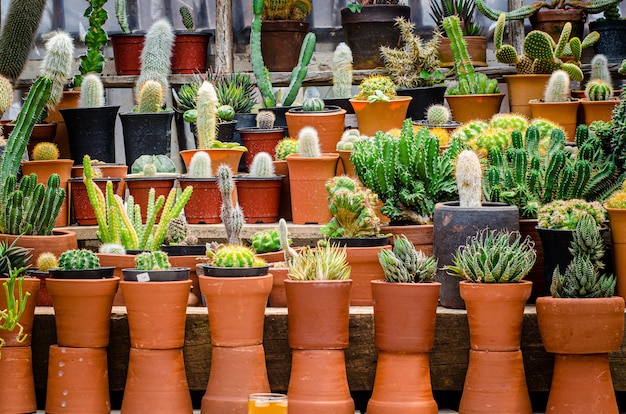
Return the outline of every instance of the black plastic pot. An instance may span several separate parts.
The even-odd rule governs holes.
[[[329,243],[337,245],[341,247],[372,247],[385,246],[389,244],[389,237],[384,236],[382,237],[376,237],[354,238],[329,238]]]
[[[119,116],[122,123],[124,138],[124,143],[126,158],[126,164],[130,167],[136,159],[145,154],[156,155],[168,155],[170,148],[172,117],[173,119],[174,111],[163,111],[155,113],[120,113]]]
[[[223,277],[240,277],[263,276],[269,274],[269,266],[257,267],[236,268],[232,268],[218,267],[204,264],[200,266],[203,270],[204,276]]]
[[[296,106],[278,106],[280,107],[267,108],[263,108],[259,111],[271,111],[274,113],[275,117],[274,127],[287,127],[287,123],[285,114],[291,109],[298,107]]]
[[[406,116],[414,121],[425,119],[428,107],[435,104],[444,104],[444,94],[447,87],[444,85],[436,85],[434,86],[405,89],[399,89],[396,93],[400,96],[410,96],[413,98],[409,104]]]
[[[234,133],[237,127],[238,122],[236,119],[231,121],[225,121],[218,123],[217,135],[217,139],[222,142],[234,142]]]
[[[122,269],[125,281],[130,281],[145,282],[149,281],[154,282],[159,282],[176,281],[187,280],[189,277],[190,268],[172,268],[164,270],[141,270],[133,268]]]
[[[96,159],[108,163],[115,163],[115,124],[119,106],[104,106],[106,107],[82,108],[69,108],[60,110],[66,125],[67,130],[70,155],[74,161],[74,165],[82,165],[84,155],[90,155],[91,159]]]
[[[459,246],[466,244],[467,238],[474,235],[480,230],[486,228],[493,230],[519,230],[519,213],[517,207],[503,203],[483,202],[481,207],[468,208],[459,206],[459,201],[436,203],[433,221],[433,254],[438,260],[438,268],[452,264],[454,254]],[[448,275],[445,270],[438,270],[435,280],[442,283],[440,294],[440,302],[442,306],[449,308],[464,309],[465,304],[459,293],[459,286],[460,278]]]
[[[354,109],[349,101],[349,98],[326,98],[323,100],[326,106],[336,106],[345,110],[346,110],[346,114],[354,114]]]
[[[162,245],[160,250],[168,254],[169,257],[176,256],[204,256],[206,253],[206,245],[190,245],[184,246],[178,245],[174,246],[168,245]]]
[[[600,38],[593,46],[595,54],[602,54],[606,56],[607,60],[611,63],[620,63],[626,56],[626,20],[601,20],[588,23],[590,31],[596,31],[600,34]]]
[[[97,279],[112,278],[114,275],[115,266],[104,266],[97,268],[93,269],[75,270],[68,270],[50,269],[48,273],[49,273],[50,277],[56,279]]]

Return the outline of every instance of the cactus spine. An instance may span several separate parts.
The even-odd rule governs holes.
[[[601,101],[608,100],[612,97],[613,93],[613,89],[611,85],[603,80],[599,79],[591,79],[587,84],[585,90],[585,97],[591,101]]]
[[[99,253],[108,254],[126,254],[126,250],[123,245],[115,243],[104,243],[100,245],[99,250],[98,248]]]
[[[297,139],[291,138],[282,138],[278,143],[275,149],[275,157],[277,161],[284,161],[288,155],[300,152],[299,151],[299,144]]]
[[[157,112],[161,109],[164,98],[164,91],[163,86],[160,82],[150,79],[143,83],[139,92],[136,110],[139,113],[153,113]]]
[[[565,102],[569,100],[571,87],[570,86],[570,77],[564,70],[557,70],[551,75],[545,90],[544,93],[544,102]]]
[[[207,178],[212,177],[212,168],[211,159],[208,153],[203,151],[200,151],[194,154],[190,162],[189,169],[189,176],[192,178]]]
[[[58,259],[53,253],[49,252],[43,252],[37,257],[36,266],[39,271],[46,272],[50,269],[58,267]]]
[[[69,75],[72,70],[71,66],[73,57],[74,47],[72,39],[65,33],[61,32],[50,38],[46,44],[46,48],[47,52],[42,63],[42,75],[47,76],[53,81],[50,96],[47,103],[48,108],[55,108],[62,97],[63,89],[69,79]]]
[[[203,149],[210,148],[212,143],[216,140],[217,123],[218,119],[217,111],[219,103],[215,89],[212,82],[204,81],[198,91],[197,104],[197,116],[196,127],[198,143],[198,148]]]
[[[340,42],[337,46],[333,54],[333,84],[332,88],[334,98],[350,98],[352,95],[352,82],[353,78],[352,73],[353,65],[352,67],[353,60],[352,51],[346,43]]]
[[[34,147],[33,152],[33,156],[34,160],[38,161],[43,160],[57,160],[59,157],[59,152],[58,148],[55,143],[49,142],[40,142]]]
[[[119,25],[123,33],[129,33],[131,32],[128,24],[127,17],[126,4],[126,0],[115,0],[115,8],[116,16]]]
[[[271,155],[266,152],[259,152],[254,157],[250,167],[249,177],[274,177],[274,167]]]
[[[101,107],[105,105],[104,88],[100,76],[93,74],[87,74],[82,81],[80,92],[80,106],[84,108],[91,107]]]
[[[256,118],[256,124],[259,129],[273,129],[275,120],[275,115],[273,111],[259,111]]]
[[[235,184],[230,167],[222,163],[217,169],[218,185],[222,198],[222,202],[220,215],[226,231],[227,241],[229,245],[241,245],[241,240],[240,233],[243,226],[244,218],[243,213],[239,205],[233,205],[233,195],[235,188]]]
[[[459,196],[459,203],[460,207],[481,207],[482,189],[481,185],[482,177],[482,172],[480,162],[477,155],[472,150],[463,150],[458,157],[456,167],[456,179]]]
[[[321,157],[321,152],[318,134],[314,127],[305,127],[301,129],[298,135],[298,142],[299,152],[302,157],[311,158],[316,158]]]
[[[605,55],[597,54],[592,58],[591,62],[591,66],[590,79],[592,80],[596,79],[600,79],[612,85],[612,80],[610,72],[608,68],[608,61]]]
[[[98,257],[92,251],[85,249],[77,249],[73,250],[69,250],[62,253],[58,261],[58,268],[61,270],[82,270],[98,268],[100,265]]]
[[[146,34],[143,48],[141,56],[141,66],[140,75],[137,81],[135,93],[138,94],[145,82],[152,79],[160,82],[164,90],[169,90],[169,84],[168,77],[171,73],[171,62],[172,50],[174,39],[174,32],[169,22],[164,19],[160,19],[153,24]],[[159,105],[164,105],[164,95]]]

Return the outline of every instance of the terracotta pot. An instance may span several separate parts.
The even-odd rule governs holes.
[[[62,109],[78,108],[79,106],[80,90],[68,90],[63,92],[60,102],[53,108],[48,109],[48,115],[45,120],[45,121],[57,124],[56,131],[54,135],[54,141],[58,146],[61,158],[70,158],[68,130],[65,120],[61,113]]]
[[[408,107],[412,98],[407,96],[398,96],[390,102],[383,102],[381,101],[370,103],[366,100],[349,99],[354,109],[357,118],[358,128],[361,134],[369,136],[374,136],[377,131],[387,131],[396,128],[401,128],[403,123],[406,118]]]
[[[34,127],[29,138],[27,146],[27,153],[30,160],[34,159],[32,151],[37,144],[41,142],[54,142],[58,125],[57,123],[37,123]],[[3,132],[4,136],[8,138],[16,125],[10,122],[12,121],[2,122]]]
[[[7,414],[36,412],[37,406],[32,361],[32,350],[30,346],[14,347],[10,347],[4,346],[1,351],[0,362],[0,386],[5,390],[11,390],[3,395],[0,401],[0,413]]]
[[[373,414],[399,413],[397,414],[429,413],[436,414],[438,409],[432,393],[428,353],[434,345],[434,335],[440,286],[439,282],[429,283],[389,283],[383,280],[376,280],[371,282],[374,305],[375,344],[379,352],[373,391],[367,407],[367,412]]]
[[[129,195],[133,196],[135,204],[140,206],[143,220],[147,218],[146,212],[147,210],[150,189],[154,188],[155,192],[155,200],[162,195],[167,199],[171,189],[173,188],[176,180],[176,174],[158,174],[154,177],[145,177],[141,175],[128,174],[125,180],[126,185],[129,191]],[[160,218],[162,210],[157,213],[157,222]]]
[[[188,170],[191,159],[196,152],[203,151],[208,153],[211,159],[212,165],[212,173],[214,176],[217,172],[217,168],[222,164],[226,164],[230,167],[233,174],[236,174],[238,170],[240,161],[244,151],[236,149],[220,148],[212,148],[210,149],[202,149],[184,150],[179,152],[185,164],[185,166]]]
[[[483,67],[487,66],[486,51],[487,42],[485,36],[462,36],[467,45],[467,49],[473,66],[478,67]],[[454,60],[450,45],[450,41],[448,37],[442,37],[438,47],[439,53],[440,67],[454,67]]]
[[[477,119],[488,120],[494,115],[499,113],[504,94],[485,94],[463,95],[446,95],[446,100],[451,110],[454,121],[464,123]]]
[[[283,176],[278,176],[271,177],[261,177],[257,178],[246,176],[235,177],[239,204],[243,210],[245,222],[253,224],[258,223],[274,223],[278,222],[279,216],[280,192],[281,192]]]
[[[623,230],[626,229],[626,209],[622,209],[606,208],[609,219],[609,225],[611,229],[611,235],[613,247],[613,259],[614,269],[617,280],[615,294],[626,298],[626,232]]]
[[[126,177],[128,171],[128,167],[124,164],[92,164],[92,166],[99,168],[102,173],[102,178],[119,178],[120,180],[117,189],[117,193],[124,198],[125,190],[126,189],[125,184],[124,178]],[[83,177],[83,165],[74,165],[72,168],[71,178],[76,178]]]
[[[583,39],[584,26],[586,19],[586,13],[583,8],[572,8],[563,9],[554,9],[542,8],[531,15],[529,19],[533,30],[540,30],[549,34],[554,41],[558,43],[559,38],[565,23],[570,22],[572,26],[570,38],[577,37]]]
[[[189,224],[215,224],[221,222],[220,213],[222,198],[217,182],[217,178],[198,178],[180,177],[179,180],[180,185],[183,190],[189,186],[193,186],[193,191],[191,196],[185,207],[185,216]]]
[[[121,76],[136,75],[140,75],[140,58],[144,43],[145,35],[141,33],[118,33],[109,35],[111,41],[114,57],[115,67],[117,74]]]
[[[289,170],[292,213],[292,220],[294,224],[316,223],[321,224],[328,222],[332,218],[327,201],[328,193],[325,187],[326,182],[334,176],[339,156],[337,153],[326,153],[318,158],[305,158],[298,154],[291,154],[287,156],[287,163]]]
[[[341,138],[344,129],[346,110],[336,107],[330,110],[322,112],[306,112],[301,110],[301,108],[292,108],[286,114],[286,119],[290,137],[297,137],[301,129],[307,126],[311,126],[318,132],[320,147],[323,153],[335,152],[337,144]]]
[[[589,413],[593,412],[612,413],[619,413],[612,381],[608,353],[618,351],[621,346],[624,329],[624,301],[622,297],[615,296],[610,298],[563,298],[541,297],[536,300],[537,322],[545,351],[555,354],[554,369],[546,413]]]
[[[168,254],[170,263],[172,267],[183,268],[189,268],[189,274],[188,278],[192,281],[191,292],[189,293],[187,306],[199,306],[202,301],[202,297],[199,284],[198,275],[196,269],[198,262],[197,258],[200,256],[205,254],[206,250],[206,245],[201,246],[203,252],[199,255],[175,255],[168,251],[162,246],[161,250],[165,251]],[[197,247],[195,246],[169,246],[174,248],[181,247]]]
[[[22,328],[22,334],[26,336],[21,336],[19,327],[11,331],[4,330],[0,330],[0,341],[4,341],[3,350],[7,347],[30,347],[32,340],[32,331],[36,301],[40,285],[39,279],[24,276],[22,284],[22,293],[28,292],[31,295],[26,299],[26,303],[24,311],[19,321]],[[8,308],[4,288],[0,293],[0,309],[4,310]],[[20,285],[16,282],[14,292],[17,294]],[[0,278],[0,286],[2,286],[7,279]],[[0,360],[3,358],[0,353]],[[3,411],[0,408],[0,413]]]
[[[352,152],[351,150],[337,150],[337,152],[341,161],[341,167],[339,164],[337,170],[337,175],[344,174],[354,179],[358,179],[355,170],[354,166],[350,159]]]
[[[47,279],[46,285],[52,297],[54,306],[57,337],[57,343],[62,347],[72,347],[95,348],[106,347],[109,341],[110,317],[113,299],[118,287],[119,278],[115,277],[104,279],[57,279],[52,277]]]
[[[185,369],[182,349],[166,349],[162,350],[142,349],[131,347],[130,351],[128,369],[121,410],[126,413],[149,414],[158,413],[162,414],[171,413],[191,414],[193,410]]]
[[[97,223],[95,213],[89,199],[86,188],[82,178],[73,178],[69,179],[71,199],[71,211],[70,215],[72,218],[71,223],[77,223],[80,225],[96,225]],[[119,194],[118,189],[121,179],[103,178],[94,178],[93,181],[102,191],[106,195],[106,185],[107,181],[111,181],[113,185],[113,192]]]
[[[112,412],[110,403],[107,364],[107,348],[64,347],[51,344],[49,354],[45,412],[53,414],[72,413],[85,413],[106,414]]]
[[[378,260],[378,255],[381,249],[391,250],[392,246],[387,244],[386,246],[358,247],[346,247],[346,260],[351,269],[350,276],[352,280],[352,284],[350,300],[350,306],[372,306],[372,292],[371,281],[376,280],[384,279],[384,272]]]
[[[582,98],[579,102],[582,107],[584,115],[584,123],[589,126],[594,121],[598,120],[607,122],[611,120],[614,108],[620,103],[619,99],[600,101],[591,101],[586,98]]]
[[[135,254],[108,254],[96,253],[96,255],[99,259],[101,266],[115,266],[114,276],[119,278],[121,282],[125,278],[121,269],[127,268],[131,268],[135,266]],[[113,306],[125,306],[125,304],[120,285],[118,285],[118,288],[114,297]]]
[[[244,154],[244,158],[247,170],[250,168],[254,156],[260,152],[266,152],[270,154],[274,160],[275,156],[275,149],[279,141],[284,138],[286,130],[284,127],[279,127],[267,130],[260,129],[256,127],[250,127],[246,128],[240,128],[237,130],[241,136],[242,144],[249,150]]]
[[[34,173],[37,174],[37,183],[47,184],[48,178],[54,173],[58,174],[60,178],[60,183],[59,188],[66,189],[66,195],[65,200],[55,221],[55,227],[63,227],[68,225],[68,202],[69,198],[67,194],[68,188],[68,181],[71,176],[71,169],[73,164],[73,160],[66,160],[60,159],[58,160],[36,161],[24,161],[21,163],[22,173],[26,175]]]
[[[191,286],[191,280],[169,282],[139,282],[121,281],[120,284],[127,310],[131,347],[142,349],[175,349],[182,348],[184,343],[186,315],[186,306]]]
[[[292,221],[291,193],[290,187],[289,170],[288,166],[286,161],[273,161],[274,166],[275,170],[275,174],[284,176],[281,186],[280,202],[279,207],[279,217],[283,218],[287,221]]]
[[[0,240],[4,240],[10,244],[17,240],[16,245],[27,248],[32,248],[32,257],[28,264],[34,266],[39,255],[44,252],[53,252],[58,258],[65,250],[77,249],[78,245],[76,235],[73,231],[67,230],[57,229],[53,231],[52,235],[44,236],[22,235],[21,236],[15,235],[0,234]]]
[[[530,108],[529,101],[533,99],[541,99],[550,76],[549,74],[533,74],[529,75],[521,74],[515,75],[505,75],[503,76],[507,84],[508,96],[510,112],[523,115],[529,118],[532,116]]]
[[[209,52],[209,42],[212,34],[207,32],[200,32],[176,31],[175,36],[171,61],[171,72],[174,74],[192,74],[205,72],[207,68],[207,56]]]
[[[291,20],[263,20],[261,28],[261,47],[264,65],[269,71],[276,72],[291,72],[293,68],[297,66],[301,46],[309,28],[309,22]]]
[[[274,307],[286,307],[287,303],[284,280],[288,278],[288,269],[284,267],[271,267],[271,273],[273,276],[273,280],[272,289],[269,296],[269,306]]]
[[[567,102],[556,102],[552,103],[548,102],[532,101],[529,102],[532,118],[543,118],[559,125],[564,130],[567,142],[574,142],[575,134],[577,123],[577,114],[579,103],[578,99]]]
[[[433,242],[434,238],[433,229],[433,225],[386,225],[381,227],[381,232],[385,234],[390,234],[394,237],[402,235],[406,236],[413,244],[418,249],[428,256],[433,256]]]

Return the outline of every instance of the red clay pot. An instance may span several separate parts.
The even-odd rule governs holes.
[[[237,173],[242,155],[246,152],[240,149],[224,148],[211,148],[209,149],[193,149],[180,151],[181,158],[183,159],[186,168],[188,169],[192,158],[195,153],[200,151],[208,153],[211,159],[212,169],[212,173],[214,176],[217,172],[217,168],[222,164],[226,164],[230,167],[233,174]]]
[[[280,200],[279,211],[279,217],[283,218],[287,221],[292,221],[291,195],[289,173],[289,169],[286,161],[273,161],[274,166],[275,170],[275,174],[280,175],[284,175],[281,186]]]
[[[0,387],[8,392],[4,392],[0,401],[0,413],[6,414],[23,413],[31,413],[37,411],[37,405],[32,364],[32,350],[30,346],[23,346],[21,347],[3,347],[1,351],[0,360]]]
[[[121,76],[138,75],[140,74],[140,58],[144,43],[145,35],[140,33],[119,33],[110,35],[113,50],[116,73]]]
[[[246,167],[249,171],[250,166],[255,155],[261,152],[267,152],[275,159],[275,149],[279,141],[284,138],[287,129],[283,127],[278,127],[271,129],[260,129],[256,127],[249,127],[247,128],[238,128],[237,130],[239,133],[243,144],[248,150],[244,155]]]
[[[284,280],[288,278],[288,269],[283,267],[272,267],[271,272],[273,276],[273,282],[272,289],[269,296],[269,306],[274,307],[286,307],[287,303]]]
[[[300,49],[309,28],[309,22],[294,20],[264,20],[261,29],[261,46],[264,64],[269,71],[278,72],[291,72],[293,68],[297,65]]]
[[[272,177],[263,177],[257,178],[246,176],[241,176],[235,177],[239,204],[243,211],[246,223],[274,223],[278,222],[279,216],[279,207],[283,176],[276,175]]]
[[[32,248],[32,258],[28,263],[34,266],[39,255],[44,252],[53,252],[58,258],[65,250],[77,249],[77,240],[76,235],[73,231],[67,230],[57,229],[53,231],[52,235],[46,236],[20,235],[22,236],[14,235],[0,234],[0,240],[4,240],[10,244],[17,240],[16,245],[27,248]]]
[[[120,182],[117,188],[117,194],[124,198],[125,190],[125,184],[124,179],[126,176],[128,171],[128,167],[123,164],[98,164],[92,166],[99,168],[102,172],[103,178],[119,178]],[[71,174],[72,178],[79,178],[83,177],[83,165],[76,165],[72,167],[72,172]]]
[[[133,196],[135,204],[140,206],[143,219],[145,220],[149,194],[151,188],[155,188],[155,200],[162,194],[166,199],[170,191],[174,186],[176,178],[175,174],[164,174],[153,177],[148,177],[131,175],[127,175],[125,180],[130,196]],[[161,213],[160,211],[157,215],[157,221],[159,220]]]
[[[135,255],[127,254],[122,255],[120,254],[109,254],[95,253],[99,259],[101,266],[115,266],[114,276],[119,278],[121,282],[124,278],[122,269],[135,267]],[[118,284],[118,288],[114,297],[113,306],[125,306],[125,304],[121,289],[121,285]]]
[[[71,223],[76,223],[80,225],[96,225],[97,223],[95,213],[89,199],[86,188],[82,178],[73,178],[69,179],[71,199],[71,212],[70,216],[72,217]],[[113,192],[118,194],[118,189],[121,179],[119,178],[94,178],[93,181],[102,191],[104,195],[106,192],[106,185],[107,181],[111,181],[113,185]]]
[[[220,213],[222,198],[217,182],[217,178],[198,178],[180,177],[179,180],[180,185],[183,190],[189,186],[193,186],[193,191],[191,196],[185,207],[185,216],[189,224],[215,224],[221,222]]]
[[[317,130],[319,137],[320,148],[323,153],[336,152],[336,146],[341,138],[344,129],[346,110],[336,107],[334,110],[319,112],[306,112],[299,108],[292,108],[285,114],[290,136],[297,137],[300,131],[306,126],[311,126]]]
[[[41,123],[35,124],[27,145],[27,153],[30,160],[34,159],[32,151],[37,144],[41,142],[54,142],[56,136],[58,125],[56,122],[51,122],[47,123]],[[2,122],[3,132],[4,136],[7,138],[13,130],[16,125],[10,121]]]
[[[175,36],[171,61],[171,70],[173,74],[192,74],[205,72],[207,68],[207,57],[210,38],[213,34],[206,32],[183,32],[177,31]]]
[[[348,247],[346,250],[346,259],[351,269],[350,277],[353,281],[351,291],[350,306],[372,306],[372,292],[371,281],[384,279],[384,272],[378,259],[378,255],[381,249],[392,249],[391,245],[386,246],[366,247]]]

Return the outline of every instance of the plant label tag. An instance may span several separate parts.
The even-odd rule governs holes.
[[[137,274],[137,281],[140,282],[149,282],[150,280],[150,278],[149,273],[145,272],[143,273],[141,273]]]

